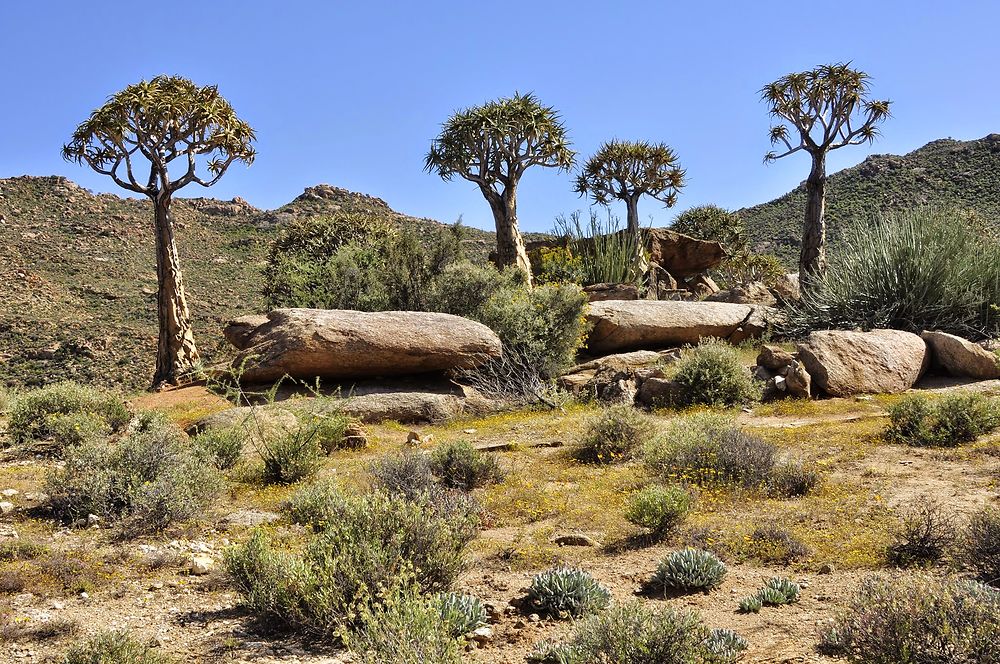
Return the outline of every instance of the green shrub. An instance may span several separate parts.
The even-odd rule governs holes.
[[[935,502],[925,500],[910,506],[903,514],[901,521],[894,533],[893,540],[887,548],[887,559],[889,563],[901,567],[933,564],[939,562],[955,542],[956,534],[954,520]]]
[[[690,493],[682,487],[674,485],[669,486],[649,485],[633,495],[629,500],[626,508],[625,517],[631,523],[650,530],[654,536],[661,539],[683,521],[692,507],[693,499]]]
[[[689,548],[670,553],[659,564],[651,582],[652,587],[666,592],[671,590],[684,592],[699,591],[709,591],[720,586],[727,572],[727,566],[713,554],[707,551]]]
[[[1000,587],[1000,510],[993,508],[986,508],[973,516],[960,541],[960,550],[965,567],[974,573],[979,580]]]
[[[960,393],[933,400],[921,395],[912,395],[905,397],[890,408],[890,424],[884,434],[885,439],[894,443],[916,446],[954,446],[974,441],[980,436],[1000,427],[1000,403],[995,399],[972,393],[964,394]]]
[[[442,444],[432,452],[430,461],[431,471],[445,487],[467,491],[492,483],[502,481],[504,474],[495,457],[477,450],[469,443],[464,441]]]
[[[832,654],[839,654],[858,664],[937,664],[947,662],[975,662],[979,664],[998,664],[1000,656],[1000,592],[973,581],[922,576],[892,579],[876,576],[863,581],[860,588],[832,624],[822,635],[824,650]]]
[[[677,365],[673,380],[678,386],[674,405],[685,407],[696,405],[721,406],[732,406],[741,405],[759,399],[760,389],[753,379],[747,367],[743,365],[736,349],[724,342],[704,342],[698,346],[685,351]]]
[[[417,451],[406,450],[397,453],[387,454],[372,462],[368,467],[373,487],[394,495],[400,495],[414,501],[432,493],[437,489],[430,455]]]
[[[819,484],[821,477],[819,471],[813,468],[809,468],[800,462],[786,462],[775,464],[767,480],[769,492],[776,497],[790,498],[803,496],[809,493]]]
[[[124,631],[111,631],[100,633],[88,639],[83,643],[72,647],[66,654],[62,664],[169,664],[176,661],[172,658],[158,652],[149,646],[140,642]]]
[[[323,455],[342,446],[348,419],[340,413],[327,414],[307,411],[297,413],[295,425],[289,426],[279,423],[274,426],[267,426],[254,420],[251,426],[250,440],[254,442],[263,464],[263,478],[266,482],[280,484],[293,483],[311,476],[320,469]]]
[[[449,626],[449,631],[453,637],[458,637],[472,632],[478,628],[487,624],[488,616],[485,605],[475,596],[449,592],[439,593],[433,597],[433,604],[438,610],[441,620]]]
[[[818,329],[863,329],[892,328],[917,332],[934,329],[974,338],[997,335],[999,322],[995,309],[1000,303],[1000,245],[972,229],[959,212],[945,208],[919,208],[909,211],[877,215],[863,223],[849,224],[818,288],[806,292],[800,303],[791,307],[788,313],[789,332],[798,333]]]
[[[715,634],[704,626],[698,614],[668,606],[653,608],[648,605],[633,601],[614,605],[603,613],[591,617],[578,624],[568,642],[561,646],[550,645],[539,653],[551,656],[548,661],[560,664],[588,664],[594,662],[611,662],[619,664],[729,664],[737,660],[745,645],[727,635]]]
[[[462,664],[460,644],[452,630],[455,625],[442,617],[439,599],[423,597],[418,588],[403,581],[396,583],[380,602],[360,606],[357,623],[352,631],[345,634],[345,644],[357,657],[353,660],[365,664],[385,664],[389,662],[401,664]]]
[[[661,437],[644,449],[644,461],[648,468],[666,481],[680,481],[706,486],[736,486],[751,489],[768,489],[776,464],[777,450],[774,445],[733,426],[731,420],[718,416],[702,414],[672,421]]]
[[[292,495],[284,506],[293,523],[307,526],[316,532],[325,530],[327,525],[335,521],[347,507],[346,503],[347,499],[333,480],[321,480],[309,483]]]
[[[587,276],[581,257],[574,254],[569,247],[561,246],[540,248],[537,256],[530,256],[533,268],[537,266],[536,283],[569,283],[586,284]]]
[[[603,609],[610,603],[611,592],[588,573],[580,569],[565,567],[557,567],[534,576],[528,590],[528,602],[537,611],[555,618],[577,617]]]
[[[57,518],[69,523],[93,514],[116,526],[123,535],[129,536],[159,531],[174,522],[188,519],[200,514],[221,487],[216,470],[203,463],[181,432],[162,417],[145,414],[140,416],[139,425],[117,441],[102,439],[85,443],[67,450],[65,465],[50,472],[46,484],[50,504]]]
[[[193,441],[194,445],[201,455],[219,470],[227,470],[233,467],[241,458],[247,438],[247,431],[242,427],[237,426],[224,428],[211,429],[198,434]]]
[[[744,220],[737,212],[730,211],[715,205],[704,205],[693,207],[678,214],[670,226],[671,230],[704,240],[719,242],[729,249],[737,249],[747,244],[747,232]]]
[[[629,404],[623,403],[607,407],[598,415],[589,420],[577,450],[577,455],[583,460],[596,463],[614,463],[629,459],[636,455],[655,433],[655,424],[651,418]]]
[[[64,442],[74,444],[99,435],[107,435],[120,431],[129,422],[131,415],[125,401],[118,395],[69,382],[65,382],[21,393],[15,397],[9,407],[8,433],[13,441],[18,444],[45,440],[52,441],[60,445]],[[66,437],[65,441],[56,438],[56,435]],[[79,434],[78,427],[87,434]]]
[[[758,282],[772,287],[787,273],[779,258],[772,254],[760,253],[748,247],[743,247],[731,253],[713,273],[726,288]]]
[[[300,555],[277,550],[269,537],[257,530],[246,543],[227,551],[226,568],[248,607],[262,616],[277,620],[311,633],[336,636],[354,623],[358,611],[380,602],[384,591],[409,573],[423,594],[448,590],[464,567],[464,547],[478,532],[478,522],[468,514],[445,514],[426,502],[411,501],[399,496],[375,493],[359,497],[347,497],[338,507],[337,517],[324,523],[321,531],[312,537]]]

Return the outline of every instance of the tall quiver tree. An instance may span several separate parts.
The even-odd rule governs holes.
[[[662,202],[668,208],[673,206],[684,183],[685,172],[681,169],[675,152],[668,145],[643,142],[612,140],[601,145],[597,152],[587,161],[577,178],[575,190],[582,195],[589,195],[595,203],[607,206],[614,200],[625,201],[627,208],[627,229],[632,236],[635,250],[634,265],[639,275],[646,271],[644,242],[641,233],[638,210],[639,199],[643,196],[649,196]]]
[[[803,150],[811,156],[812,166],[806,182],[807,199],[799,264],[800,280],[805,289],[824,273],[826,265],[825,247],[826,237],[825,215],[826,173],[826,156],[832,150],[851,145],[870,143],[879,135],[878,125],[889,116],[890,101],[869,99],[870,77],[863,71],[852,69],[849,63],[820,66],[805,72],[789,74],[762,88],[762,98],[770,107],[771,115],[779,121],[770,131],[771,144],[783,148],[782,152],[770,152],[764,157],[767,163]]]
[[[170,210],[173,194],[192,182],[208,188],[216,183],[234,161],[252,163],[255,153],[252,143],[255,139],[253,128],[237,117],[232,107],[219,93],[215,86],[200,87],[183,77],[160,76],[128,87],[114,95],[77,128],[70,143],[63,147],[63,158],[88,165],[97,172],[109,176],[122,188],[147,196],[154,206],[157,274],[158,347],[153,387],[177,383],[195,368],[199,357],[193,334],[175,239],[175,229]],[[179,162],[181,176],[171,179],[169,169],[174,162]]]
[[[440,135],[433,141],[425,162],[425,170],[439,174],[445,180],[450,180],[456,175],[476,184],[490,205],[494,217],[497,239],[497,264],[502,267],[515,265],[526,273],[530,283],[531,269],[518,223],[516,195],[520,179],[529,167],[536,166],[568,170],[574,163],[575,153],[570,149],[565,128],[553,107],[545,106],[532,94],[515,93],[513,97],[494,100],[483,105],[455,112],[443,125]]]

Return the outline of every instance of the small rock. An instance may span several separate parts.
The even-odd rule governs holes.
[[[476,434],[477,433],[477,429],[471,428],[469,429],[465,429],[463,430],[463,434],[470,435]]]
[[[423,444],[427,444],[433,441],[433,435],[429,434],[425,436],[416,431],[410,431],[407,436],[406,443],[413,446],[418,446]]]
[[[536,623],[540,622],[541,619],[538,613],[533,613],[528,616],[528,621],[532,623]]]
[[[87,519],[87,525],[93,527],[98,527],[101,521],[100,517],[94,514],[88,514]]]
[[[559,546],[571,546],[594,547],[599,546],[598,542],[592,538],[582,533],[573,533],[569,534],[559,535],[553,538],[552,542]]]
[[[473,631],[472,637],[477,643],[484,644],[492,640],[493,636],[493,630],[487,626],[482,626]]]
[[[153,591],[157,590],[161,590],[164,586],[163,582],[154,582],[154,583],[150,585],[149,590]]]
[[[210,556],[204,555],[193,555],[189,561],[188,570],[191,575],[207,575],[214,567],[214,561]]]
[[[11,488],[0,491],[0,496],[3,496],[5,498],[11,498],[19,494],[18,490]]]
[[[821,574],[833,574],[836,570],[834,564],[830,563],[823,563],[817,571]]]
[[[61,610],[65,608],[65,604],[60,601],[56,600],[52,602],[52,609],[57,610]]]
[[[14,504],[8,501],[0,502],[0,514],[5,514],[3,515],[9,514],[13,512],[15,508]]]
[[[524,629],[527,627],[527,623],[523,620],[519,620],[514,623],[514,628],[520,630]]]

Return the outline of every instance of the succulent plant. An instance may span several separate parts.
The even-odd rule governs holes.
[[[573,664],[575,653],[572,644],[555,642],[549,640],[545,640],[535,644],[534,649],[526,656],[526,661],[532,664]]]
[[[709,664],[733,664],[741,658],[742,654],[748,647],[746,640],[734,631],[726,629],[713,629],[704,643],[705,661]]]
[[[488,618],[486,609],[483,603],[475,596],[449,592],[444,592],[435,596],[435,602],[443,620],[450,626],[451,633],[457,637],[471,632],[481,626],[487,624]]]
[[[755,593],[740,600],[739,607],[739,611],[742,613],[759,613],[763,605],[761,598],[759,597],[759,593]]]
[[[567,567],[557,567],[534,576],[528,591],[528,600],[535,609],[554,617],[578,617],[590,612],[605,608],[609,604],[611,596],[609,590],[599,583],[588,573],[579,569]]]
[[[761,588],[754,594],[744,598],[740,601],[739,610],[744,613],[758,613],[763,606],[779,606],[797,602],[800,594],[800,585],[784,577],[773,577]]]
[[[713,554],[700,549],[688,548],[671,553],[660,562],[652,580],[653,586],[666,590],[671,589],[686,591],[702,590],[707,591],[720,586],[727,572],[727,566]]]
[[[766,589],[771,589],[779,593],[783,599],[782,604],[788,604],[797,602],[800,594],[800,585],[784,577],[774,577],[769,580],[765,586]]]

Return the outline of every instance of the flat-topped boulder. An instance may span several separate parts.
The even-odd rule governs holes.
[[[967,377],[982,379],[993,379],[1000,378],[1000,355],[959,336],[937,331],[924,331],[921,336],[932,349],[934,363],[952,376]]]
[[[773,312],[765,306],[710,302],[636,300],[632,301],[607,301],[591,303],[587,317],[592,326],[587,345],[590,353],[608,353],[638,349],[655,349],[686,344],[694,344],[705,338],[723,339],[736,343],[762,334],[767,326],[767,318]]]
[[[813,385],[826,394],[839,397],[862,394],[899,393],[913,387],[929,365],[930,353],[926,343],[918,335],[898,330],[879,329],[867,332],[853,331],[820,331],[811,333],[803,342],[797,345],[799,359],[811,377]]]
[[[363,312],[346,310],[294,309],[276,309],[267,314],[242,317],[229,323],[224,332],[228,341],[240,351],[232,366],[242,368],[241,380],[248,382],[273,381],[285,376],[302,379],[323,378],[338,379],[409,375],[473,367],[487,359],[501,356],[501,342],[495,333],[484,325],[458,316],[438,313],[393,311],[385,312]]]

